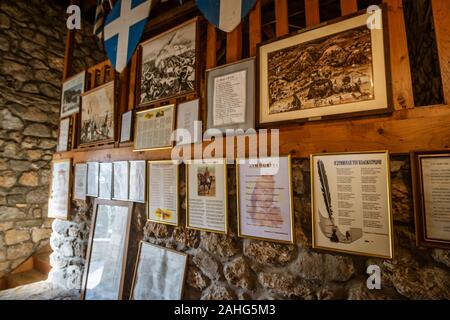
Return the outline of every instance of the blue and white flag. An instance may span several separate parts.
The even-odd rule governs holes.
[[[144,31],[151,8],[152,0],[118,0],[105,20],[104,33],[105,48],[111,63],[118,72],[122,72],[126,67],[137,47]]]
[[[199,9],[208,21],[223,31],[230,32],[234,30],[249,13],[256,3],[256,0],[196,0]]]

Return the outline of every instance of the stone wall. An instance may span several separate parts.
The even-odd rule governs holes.
[[[46,220],[51,158],[56,149],[57,129],[59,122],[60,95],[66,31],[65,8],[58,5],[56,1],[36,0],[21,1],[1,0],[0,5],[0,278],[16,267],[41,247],[47,245],[51,230],[51,221]],[[74,70],[78,72],[104,59],[103,53],[91,33],[93,28],[87,23],[83,21],[82,30],[75,35],[78,43],[75,53]]]

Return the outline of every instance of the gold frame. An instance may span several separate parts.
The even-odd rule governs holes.
[[[227,159],[209,159],[207,160],[191,160],[187,161],[185,166],[186,170],[185,174],[186,176],[186,228],[191,230],[204,231],[224,235],[228,235],[229,231],[228,210],[228,189],[227,172],[228,174],[227,165]],[[221,231],[204,228],[189,227],[189,166],[197,163],[196,162],[206,163],[207,164],[209,163],[219,165],[223,165],[224,173],[224,193],[225,195],[224,200],[225,204],[224,208],[225,222],[225,231]],[[222,161],[223,164],[218,163],[214,163],[214,161]]]
[[[293,193],[292,170],[292,157],[290,154],[286,156],[280,156],[280,158],[288,158],[288,175],[290,202],[289,207],[290,207],[291,241],[287,241],[268,238],[246,235],[242,234],[241,231],[240,194],[239,169],[239,158],[236,158],[236,173],[237,211],[237,225],[238,237],[243,238],[266,241],[283,244],[295,244],[294,205]],[[247,160],[257,160],[260,158],[248,158]],[[272,157],[262,157],[265,158],[274,158]]]
[[[393,222],[392,201],[392,197],[390,169],[390,155],[388,150],[383,151],[375,151],[353,152],[329,153],[323,153],[311,154],[310,159],[311,194],[312,236],[312,248],[315,249],[341,253],[358,255],[368,257],[372,257],[392,260],[394,257],[394,245]],[[390,255],[386,256],[361,252],[350,250],[344,250],[318,246],[316,243],[316,223],[315,214],[314,175],[314,161],[315,157],[326,156],[349,155],[369,155],[371,154],[383,154],[386,159],[386,176],[387,200],[389,239],[389,247]]]
[[[113,164],[113,168],[112,193],[111,200],[116,201],[130,202],[129,199],[129,191],[130,165],[129,161],[125,160],[123,161],[116,161],[112,162]],[[127,199],[123,199],[117,198],[115,196],[115,164],[118,163],[126,163],[127,165],[127,184],[126,182],[127,188]]]
[[[180,164],[173,160],[163,160],[159,161],[147,161],[146,166],[147,173],[146,174],[146,178],[147,190],[146,194],[147,200],[147,220],[151,222],[161,224],[173,226],[178,227],[180,226],[180,211],[179,188],[179,172]],[[150,167],[152,164],[172,164],[176,166],[176,204],[177,212],[176,223],[172,223],[159,220],[155,220],[150,218],[150,190],[151,192],[150,183],[151,178],[149,173],[151,172]]]
[[[174,147],[174,143],[173,141],[169,144],[171,145],[157,147],[153,147],[141,149],[137,149],[137,132],[139,115],[146,113],[153,112],[154,112],[161,109],[172,108],[173,115],[172,120],[172,133],[175,129],[176,123],[176,104],[169,104],[167,105],[155,108],[147,109],[142,111],[136,112],[136,113],[134,121],[134,135],[133,148],[133,152],[137,152],[150,151],[161,150],[170,149]]]
[[[49,213],[47,213],[47,218],[66,220],[68,220],[70,214],[71,208],[72,194],[73,174],[73,162],[72,158],[67,159],[53,160],[51,163],[51,178],[49,186],[48,206],[53,191],[52,188],[54,175],[53,177],[54,164],[57,163],[61,163],[68,162],[69,164],[69,171],[68,192],[67,213],[65,218],[64,219],[60,217],[48,217]]]

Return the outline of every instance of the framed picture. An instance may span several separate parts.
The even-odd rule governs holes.
[[[207,82],[207,129],[220,129],[223,133],[227,129],[241,129],[244,131],[255,127],[255,59],[252,58],[223,66],[213,69],[207,70],[206,74]]]
[[[202,130],[203,132],[202,123],[198,121],[200,121],[200,99],[196,99],[191,101],[180,103],[177,107],[177,123],[176,130],[177,128],[176,144],[177,146],[200,143],[202,140]]]
[[[416,151],[411,154],[415,219],[416,231],[416,241],[418,246],[435,247],[450,250],[450,150],[442,150],[440,151]]]
[[[99,193],[99,163],[97,162],[88,162],[87,165],[88,172],[87,181],[87,196],[94,197],[98,197]]]
[[[173,147],[173,143],[171,139],[172,132],[174,131],[175,117],[175,104],[161,107],[139,112],[136,114],[135,135],[134,144],[135,151],[140,151],[160,149],[171,148]]]
[[[102,199],[111,200],[112,194],[112,186],[113,168],[113,164],[111,163],[100,163],[99,168],[99,198]]]
[[[116,114],[115,81],[111,81],[82,95],[80,139],[80,146],[87,146],[115,142],[116,122],[115,118]]]
[[[119,162],[114,162],[113,167],[113,182],[114,180],[113,189],[113,199],[116,200],[129,201],[129,161],[121,161]]]
[[[73,195],[74,200],[80,200],[85,201],[86,199],[87,187],[87,177],[88,165],[85,163],[81,164],[76,164],[75,166],[74,183],[74,193],[73,191],[74,197]]]
[[[199,28],[198,17],[182,24],[181,25],[145,42],[140,45],[140,68],[138,68],[138,79],[137,83],[138,93],[138,106],[146,106],[161,101],[183,96],[197,92],[199,76],[198,58],[199,44]]]
[[[70,207],[70,200],[71,177],[72,161],[70,158],[65,160],[52,161],[52,174],[50,188],[50,195],[48,205],[48,218],[54,218],[63,220],[67,220],[69,215]]]
[[[121,136],[120,141],[121,143],[130,142],[132,138],[131,133],[132,135],[132,127],[133,111],[129,111],[122,114],[121,129]]]
[[[225,158],[216,160],[197,160],[186,162],[187,207],[186,212],[187,216],[186,225],[188,229],[201,230],[223,234],[228,234],[227,199],[227,167]]]
[[[187,267],[187,262],[188,258],[187,254],[162,247],[157,246],[141,241],[140,245],[135,270],[131,293],[131,300],[181,300],[183,296],[183,291]]]
[[[129,164],[130,175],[129,182],[129,200],[135,202],[141,203],[145,203],[146,189],[146,161],[130,161]]]
[[[393,259],[393,228],[391,203],[390,165],[389,154],[386,150],[382,152],[344,153],[334,154],[319,154],[311,155],[312,228],[313,238],[313,248],[388,259]]]
[[[85,91],[86,76],[86,72],[84,71],[68,79],[64,82],[62,87],[61,106],[61,119],[77,113],[80,111],[81,96]]]
[[[71,148],[70,144],[71,142],[71,130],[72,118],[65,118],[60,121],[59,131],[59,135],[57,148],[57,152],[66,152],[70,150]]]
[[[87,252],[86,266],[83,278],[82,295],[82,300],[119,300],[123,299],[125,273],[130,229],[133,207],[133,203],[96,199],[94,205],[93,212],[93,216]]]
[[[238,160],[236,174],[238,202],[238,235],[241,237],[247,237],[262,240],[293,244],[294,242],[294,221],[293,198],[291,168],[291,156],[279,157]]]
[[[153,222],[177,226],[179,225],[179,166],[177,162],[173,161],[152,161],[148,163],[148,219]]]
[[[305,121],[392,112],[392,107],[389,81],[389,57],[385,23],[381,23],[380,28],[368,29],[367,22],[371,17],[370,13],[365,12],[338,19],[333,22],[264,44],[260,45],[258,49],[259,75],[259,112],[258,119],[260,126],[279,124],[288,121]]]

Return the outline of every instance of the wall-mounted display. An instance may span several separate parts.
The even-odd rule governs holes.
[[[389,66],[384,25],[371,29],[366,26],[372,14],[366,13],[280,39],[259,46],[258,54],[259,64],[259,125],[268,125],[288,121],[298,121],[319,120],[325,118],[388,112],[392,111],[389,87],[387,83]]]
[[[129,168],[130,171],[129,176],[129,200],[135,202],[141,203],[145,203],[146,179],[146,161],[129,161]]]
[[[60,121],[59,132],[58,143],[57,148],[57,152],[65,152],[70,150],[71,134],[71,128],[72,118],[65,118]]]
[[[116,123],[115,118],[116,114],[115,81],[112,81],[87,92],[82,95],[82,102],[80,122],[80,146],[86,146],[114,142],[115,138],[115,130]]]
[[[155,161],[148,163],[148,217],[149,221],[177,226],[179,223],[179,191],[178,174],[179,166],[176,162],[170,161]]]
[[[313,248],[389,259],[393,259],[393,241],[389,157],[388,152],[365,152],[361,153],[321,154],[311,155],[311,175]]]
[[[75,166],[74,181],[74,189],[73,196],[74,200],[80,200],[85,201],[86,199],[87,187],[87,176],[88,166],[85,162],[81,164],[76,164]]]
[[[219,129],[224,132],[227,129],[241,129],[246,130],[255,127],[255,59],[251,58],[209,70],[208,69],[206,74],[207,80],[207,129]]]
[[[200,120],[200,99],[196,99],[191,101],[180,103],[177,107],[177,124],[176,128],[177,130],[176,145],[179,146],[188,144],[197,143],[201,142],[202,138],[202,133],[203,129]]]
[[[169,148],[173,147],[173,143],[171,139],[172,132],[174,131],[175,119],[175,104],[139,112],[136,114],[135,133],[135,139],[134,143],[135,151],[139,151],[156,149]]]
[[[80,111],[81,97],[85,90],[86,76],[86,72],[84,71],[68,79],[64,82],[62,87],[61,106],[61,118],[67,117]]]
[[[183,289],[185,280],[188,258],[187,254],[179,252],[162,247],[156,246],[145,242],[141,242],[138,254],[131,294],[131,300],[181,300],[183,296]]]
[[[130,142],[132,137],[131,135],[132,133],[132,127],[133,111],[128,111],[128,112],[122,114],[121,131],[121,136],[120,141],[121,143]]]
[[[111,163],[100,163],[99,168],[99,198],[102,199],[110,200],[112,196],[112,188],[113,168],[113,164]]]
[[[437,247],[437,248],[450,249],[450,150],[445,150],[441,151],[428,151],[412,152],[411,157],[412,170],[416,234],[416,241],[418,246]]]
[[[127,253],[131,220],[133,209],[133,203],[129,202],[122,202],[96,199],[94,205],[92,222],[87,252],[86,266],[83,279],[82,294],[82,299],[87,300],[119,300],[123,299],[125,273]]]
[[[218,160],[191,161],[186,164],[187,203],[187,208],[186,212],[187,216],[186,222],[187,228],[191,229],[202,230],[223,234],[227,234],[228,230],[227,205],[227,169],[226,160],[220,159]]]
[[[72,162],[71,158],[66,160],[52,161],[52,175],[50,189],[50,195],[48,203],[48,218],[55,218],[59,219],[64,220],[68,219],[70,208],[70,199],[71,177]]]
[[[98,197],[99,189],[99,163],[97,162],[88,162],[87,164],[88,170],[87,168],[88,173],[87,178],[87,196],[94,197]]]
[[[278,157],[238,160],[236,173],[237,177],[238,211],[238,236],[291,244],[294,244],[294,223],[293,200],[291,169],[291,159],[289,155],[288,157]]]
[[[118,162],[114,162],[113,167],[113,199],[116,200],[128,201],[129,197],[129,161],[120,161]]]
[[[197,17],[179,26],[141,44],[140,49],[140,68],[138,72],[139,77],[138,82],[138,105],[143,106],[152,104],[159,101],[182,96],[197,92],[199,75],[198,64],[198,28]]]

